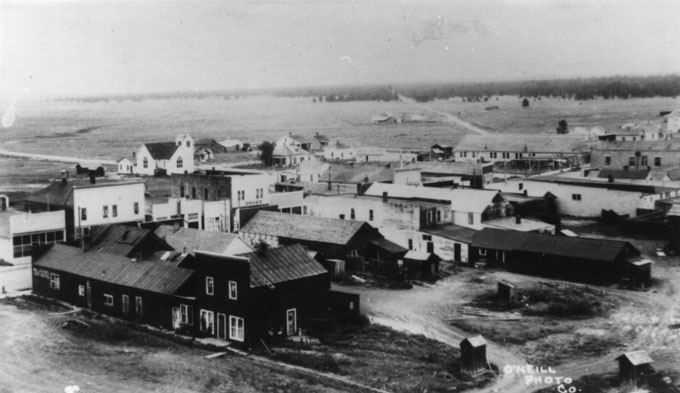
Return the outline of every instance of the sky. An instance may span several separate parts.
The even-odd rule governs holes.
[[[0,0],[0,95],[16,98],[58,96],[354,84],[395,84],[417,82],[445,82],[680,73],[680,0],[337,0],[270,1],[265,0],[193,1],[24,1]]]

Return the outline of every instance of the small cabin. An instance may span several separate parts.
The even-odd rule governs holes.
[[[486,341],[480,334],[475,336],[466,338],[460,343],[461,357],[461,371],[470,374],[477,374],[485,371],[488,365],[486,355]]]
[[[616,358],[619,363],[619,376],[622,385],[626,385],[636,387],[642,386],[647,384],[647,379],[652,370],[651,365],[653,361],[645,351],[637,351],[633,352],[628,352]]]

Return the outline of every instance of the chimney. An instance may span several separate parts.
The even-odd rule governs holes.
[[[383,192],[382,195],[382,200],[383,202],[387,202],[388,200],[388,192]]]
[[[614,178],[613,175],[609,174],[611,175],[608,175],[608,181],[609,183],[613,183],[614,182]]]
[[[95,175],[92,175],[91,173],[90,178],[90,184],[96,184],[96,179]]]
[[[520,225],[522,221],[521,216],[517,215],[516,217],[515,215],[515,223],[518,225]]]

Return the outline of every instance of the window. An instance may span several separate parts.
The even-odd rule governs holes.
[[[207,276],[206,279],[206,294],[209,295],[213,295],[214,293],[214,281],[213,277]]]
[[[183,161],[181,157],[178,157],[176,163],[176,167],[179,168],[183,168]]]
[[[582,197],[581,194],[572,194],[572,200],[579,201],[581,201]]]
[[[409,250],[413,250],[413,241],[412,239],[408,239],[408,248]]]
[[[643,166],[648,166],[648,156],[641,156],[641,160],[640,165]]]
[[[210,334],[214,334],[214,312],[207,310],[200,310],[200,330],[203,332],[209,332]]]
[[[229,315],[229,337],[230,339],[243,342],[244,340],[244,319],[239,317]]]
[[[81,296],[85,296],[85,289],[84,285],[79,285],[78,288],[78,295]]]
[[[480,248],[479,251],[479,255],[482,256],[486,256],[487,254],[487,250],[483,248]]]
[[[87,219],[87,209],[85,208],[81,208],[81,219],[82,221],[86,221]]]
[[[50,274],[50,288],[53,289],[59,290],[60,288],[60,276],[57,274]]]
[[[185,325],[192,326],[193,326],[193,307],[188,305],[182,304],[180,306],[180,323]]]
[[[495,152],[490,152],[490,158],[497,158],[497,153]]]
[[[180,197],[183,198],[185,197],[185,188],[182,184],[179,188],[180,192]]]
[[[429,210],[428,212],[427,210],[426,219],[428,224],[432,222],[433,216],[433,214],[431,210]]]
[[[186,147],[191,147],[191,142],[190,141],[186,141]]]
[[[138,296],[136,296],[135,299],[135,314],[138,316],[142,316],[143,314],[143,308],[142,297]]]
[[[122,311],[124,315],[130,314],[129,313],[129,296],[125,294],[123,295],[122,296]]]
[[[143,162],[143,168],[148,168],[148,158],[146,157],[144,157]]]
[[[517,159],[521,158],[521,153],[515,153],[515,159]]]
[[[460,153],[460,157],[466,158],[465,157],[467,156],[467,152],[463,151],[461,152]]]
[[[207,188],[205,188],[204,191],[204,198],[202,199],[207,200],[209,199],[209,192]]]
[[[344,220],[345,219],[345,215],[344,214],[340,214],[339,217],[339,219],[343,219]]]
[[[609,166],[610,164],[611,166],[612,158],[611,156],[605,156],[605,165]]]
[[[103,206],[103,218],[108,218],[108,206]]]
[[[245,200],[245,191],[243,190],[239,190],[241,191],[237,191],[237,198],[240,202],[240,200]]]
[[[353,208],[351,208],[350,215],[350,219],[354,220],[355,218],[355,209]]]
[[[118,216],[117,205],[113,204],[115,205],[112,205],[112,217],[116,217]]]
[[[661,166],[661,157],[655,157],[654,160],[654,166]]]
[[[114,301],[113,296],[108,294],[104,294],[104,305],[108,306],[112,306],[114,305]]]
[[[237,282],[235,281],[229,281],[229,299],[236,300],[237,300]]]
[[[133,209],[133,211],[135,215],[139,214],[139,204],[138,202],[134,202]]]
[[[369,210],[369,221],[373,221],[374,219],[374,214],[373,210]]]
[[[629,166],[634,166],[636,165],[636,161],[634,156],[630,156],[629,159]]]
[[[196,199],[196,188],[194,187],[192,187],[192,191],[191,195],[192,199]]]
[[[442,212],[439,210],[437,210],[436,213],[436,220],[437,222],[441,222],[442,218]]]
[[[470,225],[474,225],[474,214],[471,212],[469,212],[468,215],[468,224]]]
[[[430,235],[422,235],[422,239],[425,241],[430,241],[432,240],[432,236]]]

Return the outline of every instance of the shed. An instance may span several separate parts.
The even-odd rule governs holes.
[[[498,293],[497,291],[498,298],[511,304],[515,304],[517,299],[516,289],[515,285],[509,282],[503,280],[499,280],[498,283]]]
[[[480,334],[475,336],[466,338],[460,343],[461,357],[461,370],[466,373],[475,374],[485,371],[487,367],[486,348],[486,341]]]
[[[403,258],[404,262],[403,267],[408,278],[432,278],[434,275],[439,273],[439,257],[436,255],[431,253],[411,250],[406,253]]]
[[[619,364],[619,375],[621,384],[638,387],[647,383],[647,378],[651,370],[651,364],[653,361],[645,351],[635,351],[626,353],[617,357]]]

